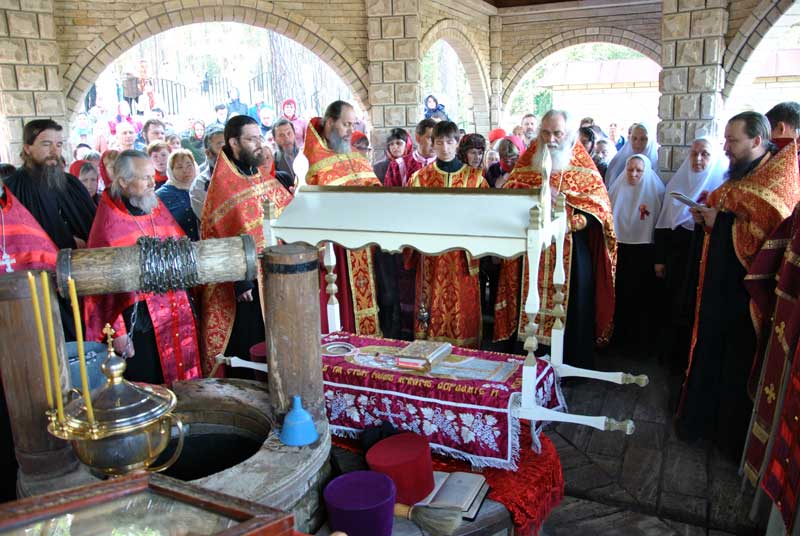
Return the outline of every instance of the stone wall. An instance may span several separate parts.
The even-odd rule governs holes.
[[[58,69],[59,55],[59,45],[56,40],[56,27],[54,23],[52,0],[0,0],[0,116],[3,120],[0,126],[0,135],[7,141],[0,150],[0,159],[16,161],[21,148],[22,126],[25,120],[34,117],[50,117],[63,122],[64,110],[64,101]]]
[[[727,27],[728,13],[724,6],[725,0],[665,0],[663,5],[661,90],[662,94],[659,105],[659,115],[662,120],[658,127],[657,137],[660,145],[659,154],[659,167],[665,180],[679,167],[687,153],[687,145],[701,135],[717,135],[720,127],[718,114],[722,111],[722,98],[721,91],[724,85],[725,74],[722,67],[722,59],[725,48],[724,37]]]
[[[434,1],[429,1],[423,6],[422,17],[427,26],[420,42],[420,54],[425,55],[437,41],[444,40],[455,50],[465,70],[472,99],[472,109],[468,114],[474,118],[477,132],[487,132],[490,124],[489,103],[490,87],[488,66],[490,58],[489,45],[489,8],[481,12],[469,6],[465,7],[474,14],[475,20],[471,23],[463,11],[452,10],[448,13],[442,5]],[[423,106],[420,102],[420,113]],[[433,24],[429,24],[433,20],[437,20]]]
[[[501,41],[503,82],[502,101],[507,104],[517,85],[532,67],[549,55],[566,47],[583,43],[604,42],[623,45],[638,51],[657,62],[660,61],[661,6],[659,2],[648,2],[631,5],[609,2],[604,5],[582,8],[571,4],[546,4],[528,7],[502,9],[499,13],[502,19]]]
[[[596,0],[590,9],[575,2],[497,9],[481,0],[311,0],[298,3],[287,0],[0,0],[0,136],[11,142],[2,144],[0,159],[19,151],[22,120],[34,117],[54,117],[63,121],[79,110],[85,92],[110,63],[141,40],[180,25],[214,21],[235,21],[270,29],[294,39],[316,53],[344,79],[364,108],[369,110],[380,140],[388,125],[414,126],[420,115],[419,58],[436,40],[443,39],[456,49],[468,74],[479,131],[499,123],[501,108],[529,69],[548,55],[568,46],[592,42],[606,42],[628,46],[663,64],[659,112],[663,122],[658,137],[663,140],[662,167],[671,169],[683,152],[683,144],[700,130],[709,128],[754,48],[797,0],[643,0],[633,4],[620,0]]]

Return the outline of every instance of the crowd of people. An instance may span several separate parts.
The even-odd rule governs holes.
[[[751,368],[772,313],[764,309],[754,325],[746,276],[768,240],[800,200],[796,138],[800,132],[800,104],[780,103],[766,113],[744,112],[729,119],[723,143],[707,136],[692,140],[684,161],[671,177],[660,177],[655,130],[644,123],[632,124],[623,138],[612,123],[606,133],[589,117],[574,126],[567,112],[552,109],[540,117],[527,113],[510,135],[502,129],[466,134],[445,115],[444,107],[431,95],[424,102],[424,116],[411,133],[397,126],[389,131],[382,156],[373,163],[370,140],[358,127],[355,109],[343,100],[332,103],[321,116],[302,121],[292,100],[284,102],[280,119],[269,108],[221,107],[215,123],[194,122],[186,138],[171,138],[169,126],[156,116],[140,125],[122,109],[108,126],[116,145],[77,146],[67,173],[63,156],[62,126],[50,120],[33,120],[24,125],[23,165],[18,169],[4,167],[0,201],[4,215],[1,272],[54,267],[56,249],[132,245],[141,236],[205,239],[250,234],[262,249],[262,201],[269,199],[279,212],[291,202],[299,180],[296,163],[301,153],[307,162],[305,184],[338,186],[532,189],[548,180],[555,195],[565,195],[569,226],[562,260],[554,258],[555,248],[543,252],[544,268],[533,283],[521,260],[475,259],[460,251],[440,255],[390,254],[364,249],[337,253],[338,293],[344,331],[402,339],[445,340],[464,347],[481,347],[483,317],[494,317],[492,341],[517,341],[528,323],[521,308],[528,284],[537,284],[546,311],[553,305],[552,266],[561,261],[567,273],[565,362],[576,366],[593,367],[596,345],[616,344],[622,351],[657,349],[675,370],[686,372],[676,427],[680,438],[708,438],[734,460],[741,456],[752,406],[746,391]],[[84,306],[87,338],[100,340],[105,322],[113,322],[118,333],[114,346],[129,357],[127,375],[134,380],[166,384],[210,373],[217,353],[247,357],[251,347],[265,338],[256,281],[206,286],[201,293],[175,291],[163,296],[137,293],[87,297]],[[540,351],[546,351],[554,319],[546,313],[537,321]],[[66,339],[74,338],[70,310],[61,303]],[[550,177],[542,177],[542,165],[548,154],[553,166]],[[320,303],[328,301],[321,278]]]

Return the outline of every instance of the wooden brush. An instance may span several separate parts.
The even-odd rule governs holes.
[[[452,507],[444,508],[435,508],[424,506],[411,506],[399,503],[395,503],[394,516],[404,518],[410,520],[433,536],[451,536],[459,526],[462,518],[462,513],[461,509]]]

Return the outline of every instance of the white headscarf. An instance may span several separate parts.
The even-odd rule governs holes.
[[[615,229],[619,243],[628,244],[646,244],[653,243],[653,237],[656,220],[660,212],[665,189],[664,184],[652,169],[650,162],[646,155],[636,154],[629,157],[621,174],[618,175],[609,190],[609,196],[612,206]],[[644,163],[644,171],[641,179],[636,186],[630,185],[627,179],[627,162],[634,158],[640,158]]]
[[[605,177],[607,188],[610,190],[617,177],[625,171],[628,159],[635,154],[631,144],[631,136],[629,136],[624,145],[609,163]],[[631,129],[631,134],[636,127],[644,129],[648,136],[648,141],[646,147],[641,153],[649,159],[650,167],[654,174],[658,166],[658,145],[656,141],[656,131],[644,123],[635,123]]]
[[[679,225],[691,231],[694,227],[694,222],[688,206],[676,200],[669,195],[673,191],[682,193],[693,200],[697,200],[704,190],[713,191],[723,183],[728,165],[728,159],[724,156],[722,147],[711,138],[701,137],[691,142],[704,141],[710,146],[711,158],[705,169],[700,172],[694,172],[691,168],[690,155],[688,155],[668,183],[661,213],[656,224],[656,228],[676,229]]]

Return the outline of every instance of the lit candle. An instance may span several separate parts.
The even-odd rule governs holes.
[[[41,355],[42,367],[44,375],[44,379],[48,409],[52,410],[54,406],[52,390],[50,378],[50,373],[45,342],[44,331],[41,318],[41,314],[35,278],[31,272],[27,272],[33,305],[36,326]]]
[[[43,295],[47,324],[51,365],[53,377],[57,415],[59,423],[63,423],[65,421],[63,405],[57,349],[53,322],[50,295],[49,282],[49,276],[47,272],[41,272],[41,281],[43,289]]]
[[[81,320],[81,316],[75,283],[72,277],[68,277],[68,286],[74,319],[77,341],[79,362],[83,393],[88,422],[91,427],[95,423],[87,372],[84,350],[84,344]]]

